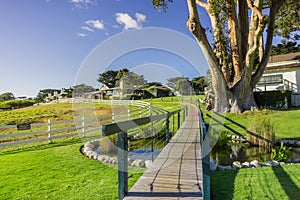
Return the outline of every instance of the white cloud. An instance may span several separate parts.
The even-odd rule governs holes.
[[[98,29],[100,30],[104,30],[105,28],[103,21],[97,20],[87,20],[89,21],[84,22],[92,28]]]
[[[95,3],[95,1],[93,0],[69,0],[69,2],[73,4],[76,8],[88,8],[89,5],[94,5]]]
[[[138,13],[135,14],[136,19],[133,19],[129,14],[125,13],[116,13],[116,20],[119,24],[124,25],[123,31],[124,30],[133,29],[139,29],[143,27],[142,22],[145,22],[146,20],[146,16],[142,14]]]
[[[91,32],[93,32],[95,31],[91,28],[87,26],[82,26],[81,29],[84,30]]]
[[[138,22],[145,22],[146,20],[146,15],[140,13],[136,13],[135,15]]]
[[[85,33],[77,33],[77,37],[78,36],[83,38],[87,36],[87,34]]]

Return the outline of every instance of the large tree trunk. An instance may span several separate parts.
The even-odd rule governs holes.
[[[274,29],[274,25],[276,14],[281,6],[287,0],[273,0],[269,6],[269,14],[267,23],[267,18],[263,13],[263,6],[264,0],[228,0],[224,1],[227,11],[228,29],[230,38],[229,45],[225,44],[224,34],[226,38],[226,27],[221,25],[222,19],[222,13],[220,18],[217,7],[221,6],[221,1],[209,0],[187,0],[188,9],[190,14],[187,22],[187,26],[196,39],[206,58],[212,74],[212,86],[215,94],[214,105],[214,111],[219,112],[225,112],[240,113],[257,107],[254,99],[253,90],[262,75],[267,64],[271,48]],[[199,18],[197,4],[202,7],[206,11],[210,18],[213,31],[214,43],[212,46],[208,40],[207,36]],[[263,32],[267,26],[267,39],[265,45],[263,42]],[[260,59],[255,59],[258,53]],[[251,12],[251,18],[248,16]],[[227,58],[231,55],[231,59]]]

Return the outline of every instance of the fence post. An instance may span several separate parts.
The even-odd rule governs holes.
[[[169,112],[167,112],[166,125],[166,144],[170,143],[169,142]]]
[[[115,117],[113,112],[112,114],[112,123],[116,122],[115,121]]]
[[[130,110],[128,108],[128,120],[130,120]]]
[[[118,135],[118,199],[121,200],[127,195],[128,191],[128,143],[127,132],[125,131],[123,132],[119,132]]]
[[[140,117],[141,119],[142,115],[142,107],[140,107],[140,112],[139,110]]]
[[[82,135],[84,138],[85,134],[85,119],[86,118],[82,117]]]
[[[51,119],[48,119],[48,139],[49,143],[52,143],[51,132]]]
[[[180,128],[180,112],[178,112],[178,131]]]
[[[206,154],[203,158],[203,154],[202,157],[202,164],[203,182],[203,200],[210,200],[210,166],[209,143],[208,134],[207,136],[208,127],[206,123],[202,121],[201,123],[202,135],[203,133],[202,139],[203,137],[202,146],[202,152],[204,152]]]

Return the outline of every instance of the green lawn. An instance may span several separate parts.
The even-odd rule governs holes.
[[[0,155],[0,199],[68,199],[117,199],[118,186],[117,169],[117,165],[108,166],[96,161],[87,158],[82,155],[79,150],[81,143],[64,146],[56,146],[53,144],[46,147],[28,149],[23,151],[7,153]],[[129,168],[129,175],[133,176],[128,180],[130,188],[140,176],[144,170],[136,168]]]
[[[300,164],[296,165],[289,165],[274,167],[270,167],[247,169],[241,169],[238,171],[220,171],[211,173],[211,188],[213,199],[220,200],[243,200],[247,199],[256,200],[268,200],[272,199],[277,200],[294,200],[299,199],[300,195],[300,180],[299,176],[300,172]]]
[[[216,119],[222,123],[225,122],[225,130],[229,131],[232,134],[239,134],[246,135],[252,121],[252,120],[256,114],[270,118],[271,122],[274,126],[275,133],[276,139],[300,139],[300,109],[294,109],[292,110],[279,111],[277,110],[271,110],[251,111],[247,111],[241,114],[235,114],[229,113],[218,115],[212,114],[212,112],[205,112],[204,117],[205,115],[205,121],[215,123],[215,121],[210,119]]]

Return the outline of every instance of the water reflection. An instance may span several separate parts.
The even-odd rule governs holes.
[[[228,145],[230,144],[223,146],[223,148],[219,146],[213,148],[211,152],[211,158],[215,160],[217,165],[231,165],[235,161],[243,162],[257,160],[261,162],[266,162],[271,159],[271,153],[268,149],[260,147],[249,147],[237,145]],[[300,158],[300,148],[293,148],[290,152],[289,157],[292,158]]]

